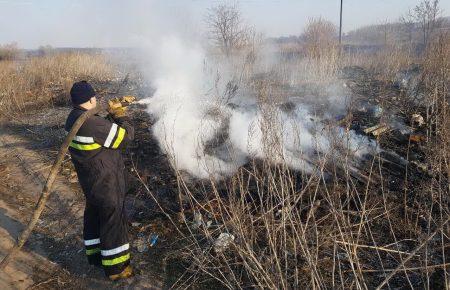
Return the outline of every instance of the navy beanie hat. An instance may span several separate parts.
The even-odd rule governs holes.
[[[78,105],[86,102],[90,100],[91,97],[95,96],[95,91],[91,85],[86,81],[82,81],[74,83],[70,91],[71,98],[72,102],[74,105]]]

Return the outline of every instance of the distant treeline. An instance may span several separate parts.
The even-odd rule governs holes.
[[[385,23],[365,26],[348,32],[343,34],[342,42],[344,51],[353,52],[374,52],[383,48],[387,45],[400,45],[405,44],[419,51],[423,48],[423,32],[420,25],[417,23],[413,23],[408,26],[399,21],[394,23]],[[279,44],[304,44],[306,41],[304,35],[291,35],[289,36],[285,36],[273,38],[270,38],[269,41]],[[450,17],[443,17],[439,19],[439,27],[437,27],[434,33],[448,31],[450,32]]]
[[[59,47],[55,48],[50,46],[46,46],[36,49],[27,49],[23,50],[26,56],[39,56],[58,53],[80,53],[91,54],[114,53],[127,53],[134,49],[133,48],[121,47],[103,48],[85,47],[87,48],[69,47]]]
[[[413,23],[410,27],[401,22],[396,22],[394,23],[384,23],[365,26],[345,33],[343,37],[344,44],[371,45],[386,45],[402,43],[407,43],[419,45],[423,42],[422,37],[423,39],[422,29],[418,23]],[[439,19],[439,26],[437,27],[435,32],[450,30],[450,17],[444,17]]]

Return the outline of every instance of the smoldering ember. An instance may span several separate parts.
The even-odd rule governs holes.
[[[435,0],[390,1],[395,3],[328,1],[326,8],[323,3],[278,1],[137,1],[125,4],[118,1],[33,1],[0,1],[0,23],[7,29],[0,39],[0,289],[179,289],[449,289],[450,121],[449,91],[450,75],[450,4]],[[86,19],[86,11],[97,16]]]

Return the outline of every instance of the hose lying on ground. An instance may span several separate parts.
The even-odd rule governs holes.
[[[32,217],[27,226],[20,236],[17,243],[3,259],[0,263],[0,270],[3,270],[9,262],[13,259],[16,254],[22,247],[28,239],[36,224],[41,214],[50,195],[52,186],[56,178],[65,155],[67,153],[69,145],[82,125],[87,119],[100,111],[100,106],[85,112],[76,120],[61,146],[56,159],[52,167],[46,182],[34,211]]]

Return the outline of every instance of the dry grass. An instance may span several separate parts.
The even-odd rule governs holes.
[[[362,66],[377,74],[383,80],[392,81],[398,71],[418,62],[424,68],[421,77],[425,97],[421,103],[404,103],[412,107],[407,110],[424,112],[427,129],[426,157],[424,162],[428,172],[413,183],[407,169],[401,195],[389,189],[389,177],[382,169],[380,158],[374,156],[370,163],[367,182],[362,183],[351,176],[352,167],[346,158],[336,159],[333,149],[319,158],[314,172],[310,174],[292,171],[284,164],[275,165],[259,160],[253,160],[229,179],[220,181],[212,178],[199,184],[187,180],[182,172],[177,172],[180,198],[188,205],[183,215],[186,230],[180,229],[189,245],[185,249],[185,260],[190,263],[189,279],[181,280],[177,286],[185,287],[203,280],[212,279],[231,289],[248,288],[271,289],[371,289],[384,283],[390,287],[418,287],[432,289],[438,280],[448,289],[450,281],[448,256],[450,231],[447,222],[449,217],[450,135],[448,85],[450,81],[450,42],[446,35],[431,45],[428,54],[419,59],[398,48],[390,47],[374,55],[340,55],[336,47],[310,55],[304,54],[281,65],[276,73],[282,82],[325,83],[335,80],[340,69],[348,65]],[[77,54],[61,54],[20,61],[0,61],[0,112],[20,112],[30,107],[57,102],[67,103],[67,92],[73,82],[82,79],[98,82],[106,81],[115,76],[115,68],[99,55]],[[270,126],[273,112],[269,108],[262,117],[267,156],[279,156],[280,145]],[[229,233],[236,237],[225,251],[215,251],[214,242],[221,233]],[[261,85],[257,98],[267,100],[267,91],[274,91],[272,81]],[[203,220],[198,228],[192,224],[192,216],[201,214]],[[298,75],[292,75],[292,67],[296,68]],[[331,181],[325,175],[334,177]]]
[[[85,79],[97,83],[106,82],[115,76],[115,68],[102,55],[71,53],[58,54],[40,57],[33,57],[23,60],[16,60],[0,61],[0,112],[22,112],[28,108],[57,103],[60,104],[66,104],[70,100],[68,93],[73,82]]]
[[[371,54],[355,54],[343,55],[341,61],[341,65],[349,65],[360,66],[369,70],[374,73],[378,74],[384,80],[391,81],[395,79],[397,73],[402,69],[408,68],[410,64],[420,61],[420,59],[416,58],[411,52],[411,51],[401,46],[387,46],[381,51]]]
[[[179,282],[179,287],[188,287],[193,283],[213,279],[230,289],[256,288],[261,289],[372,289],[379,286],[433,289],[450,285],[448,253],[449,231],[449,134],[449,106],[448,102],[449,64],[449,38],[445,37],[433,45],[429,53],[421,59],[413,59],[398,49],[387,50],[368,58],[344,57],[344,61],[333,53],[321,58],[305,58],[296,61],[300,71],[309,70],[310,74],[298,76],[299,82],[318,82],[328,80],[344,65],[360,65],[375,71],[382,80],[392,81],[398,71],[419,60],[424,69],[421,77],[426,96],[422,103],[404,103],[416,111],[427,110],[428,137],[425,166],[431,170],[411,182],[408,168],[403,178],[403,192],[389,190],[389,174],[383,170],[381,158],[374,156],[370,163],[367,182],[361,183],[351,175],[352,168],[345,157],[341,159],[331,158],[336,155],[331,151],[320,158],[312,175],[293,171],[283,164],[275,165],[257,159],[224,182],[213,178],[198,185],[186,180],[183,174],[178,172],[180,199],[188,204],[184,217],[185,224],[189,231],[185,237],[190,243],[186,250],[185,260],[189,261],[191,277]],[[266,146],[267,156],[277,156],[281,146],[270,128],[272,111],[267,109],[262,119]],[[235,238],[224,252],[215,250],[214,243],[221,233],[231,233]],[[331,181],[325,181],[328,174],[335,176]],[[261,90],[259,99],[268,99]],[[192,219],[197,220],[193,227]]]
[[[331,22],[321,18],[316,19],[312,18],[309,21],[302,36],[304,39],[305,44],[304,45],[307,52],[308,56],[315,58],[319,58],[330,53],[330,51],[336,50],[337,44],[336,35],[337,37],[337,27]]]

